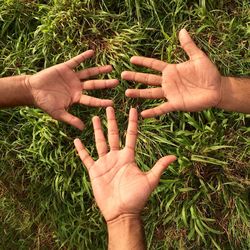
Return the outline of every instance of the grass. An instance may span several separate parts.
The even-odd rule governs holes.
[[[115,70],[108,77],[120,78],[120,72],[127,69],[144,71],[129,64],[129,58],[133,55],[146,55],[173,63],[183,62],[187,58],[178,43],[178,31],[183,27],[187,28],[197,43],[209,56],[224,75],[250,76],[249,62],[250,8],[247,0],[196,1],[180,0],[161,1],[147,0],[113,0],[101,1],[79,0],[63,1],[53,0],[35,1],[0,0],[0,73],[2,77],[21,73],[32,74],[42,69],[63,61],[89,48],[96,49],[96,57],[83,66],[112,64]],[[159,157],[170,153],[178,156],[178,161],[165,172],[159,186],[150,199],[143,213],[148,249],[250,249],[250,129],[250,116],[213,109],[197,113],[174,112],[156,119],[140,120],[140,129],[137,150],[137,160],[142,170],[148,170]],[[97,156],[94,144],[91,117],[95,114],[105,118],[105,110],[76,106],[71,111],[86,121],[86,129],[82,134],[67,125],[55,121],[39,110],[25,107],[12,109],[0,110],[0,249],[105,249],[107,245],[106,227],[94,201],[87,173],[76,156],[72,141],[76,136],[80,136],[94,156]],[[129,100],[124,95],[125,89],[134,84],[122,81],[116,89],[90,93],[99,97],[109,97],[114,100],[121,132],[121,140],[125,135],[129,108],[137,105],[139,110],[156,105],[159,101],[139,100]]]

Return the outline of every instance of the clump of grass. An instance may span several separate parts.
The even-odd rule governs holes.
[[[146,70],[130,65],[129,58],[136,54],[154,57],[173,63],[184,61],[186,56],[178,44],[178,30],[184,26],[188,29],[198,44],[218,66],[223,74],[249,75],[249,40],[248,19],[249,5],[247,1],[157,1],[150,0],[140,1],[125,0],[113,1],[34,1],[0,0],[0,64],[1,76],[23,73],[31,74],[67,59],[86,49],[91,48],[96,50],[96,57],[83,64],[84,67],[96,65],[112,64],[115,70],[106,77],[119,78],[122,70]],[[156,119],[140,120],[140,129],[137,150],[137,160],[142,169],[148,170],[159,157],[168,154],[178,155],[178,162],[172,165],[164,175],[159,186],[152,196],[143,213],[147,239],[149,249],[249,249],[249,226],[250,217],[249,208],[250,116],[216,110],[208,110],[197,113],[175,112]],[[52,249],[106,249],[107,245],[105,224],[94,201],[87,173],[75,153],[72,142],[77,135],[81,137],[91,153],[96,157],[91,119],[92,114],[104,117],[105,110],[76,106],[71,111],[86,122],[86,129],[82,134],[67,125],[55,121],[38,109],[24,108],[0,110],[0,223],[1,243],[8,248],[38,249],[43,246]],[[113,98],[117,111],[117,117],[123,140],[126,132],[128,110],[132,106],[137,106],[139,110],[153,106],[159,101],[145,100],[129,100],[124,95],[125,89],[135,84],[122,81],[115,90],[95,91],[89,93],[99,97]]]

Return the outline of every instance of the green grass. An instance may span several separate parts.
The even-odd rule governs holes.
[[[185,26],[199,45],[217,65],[223,75],[250,76],[250,50],[249,46],[250,28],[250,7],[247,0],[202,0],[198,1],[180,0],[159,1],[149,0],[109,0],[96,1],[84,0],[58,1],[0,0],[0,73],[2,77],[21,73],[32,74],[42,69],[63,61],[89,48],[96,49],[96,57],[83,66],[112,64],[115,70],[108,77],[120,77],[120,72],[127,69],[144,71],[129,64],[129,58],[136,54],[154,57],[173,63],[183,62],[187,58],[178,43],[178,31]],[[164,174],[159,186],[151,197],[143,213],[148,249],[250,249],[250,116],[236,113],[229,113],[213,109],[197,113],[174,112],[156,119],[140,120],[140,129],[137,150],[137,160],[142,170],[148,170],[159,157],[170,153],[178,156],[178,160]],[[92,115],[100,115],[104,120],[105,116],[104,109],[98,109],[74,106],[72,112],[86,121],[86,128],[82,134],[67,125],[55,121],[38,109],[24,108],[0,110],[0,249],[105,249],[107,245],[106,227],[94,201],[87,173],[75,153],[72,140],[79,135],[96,158],[91,120]],[[129,108],[137,105],[139,110],[156,105],[159,101],[139,100],[129,100],[124,95],[125,89],[134,84],[122,80],[116,89],[89,93],[99,97],[109,97],[114,100],[121,132],[121,140],[125,135]]]

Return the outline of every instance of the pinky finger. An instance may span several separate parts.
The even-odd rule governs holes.
[[[81,160],[88,170],[89,170],[94,163],[94,160],[92,158],[88,153],[85,147],[80,140],[80,138],[79,140],[78,138],[74,140],[74,144],[77,151]]]
[[[167,102],[165,103],[164,103],[154,108],[145,110],[141,112],[141,116],[144,118],[150,118],[158,116],[171,112],[175,110],[173,106],[168,102]]]

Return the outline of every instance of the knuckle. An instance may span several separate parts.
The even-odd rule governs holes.
[[[105,156],[107,154],[104,152],[100,152],[99,155],[100,158]]]
[[[128,130],[127,133],[129,135],[135,136],[139,133],[136,131],[132,130]]]
[[[91,76],[91,72],[90,69],[86,69],[85,72],[87,78],[89,78]]]
[[[126,148],[134,151],[135,148],[134,147],[130,145],[126,145]]]
[[[113,129],[109,131],[109,133],[111,136],[116,135],[118,135],[118,131],[115,129]]]
[[[112,145],[111,150],[116,151],[118,151],[120,149],[119,146],[113,146]]]
[[[96,140],[99,140],[95,143],[98,144],[106,144],[106,142],[104,138],[99,138]]]

